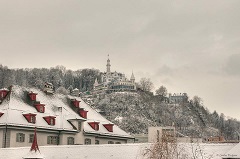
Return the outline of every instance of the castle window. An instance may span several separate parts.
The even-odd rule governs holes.
[[[24,142],[25,140],[25,134],[21,133],[17,133],[16,136],[16,142]]]
[[[74,138],[72,137],[68,137],[67,140],[68,143],[66,144],[70,145],[74,145]]]
[[[34,138],[34,134],[29,134],[29,143],[32,143]]]
[[[58,143],[58,137],[56,136],[48,136],[47,139],[47,144],[57,145]]]
[[[85,140],[85,145],[90,145],[91,143],[91,139],[87,138]]]

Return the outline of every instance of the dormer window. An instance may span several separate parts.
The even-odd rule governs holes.
[[[45,105],[43,104],[34,104],[34,105],[38,112],[43,113],[45,112]]]
[[[83,109],[80,109],[79,112],[79,114],[81,117],[86,119],[87,117],[87,112],[89,112]]]
[[[5,113],[0,112],[0,117]]]
[[[88,123],[94,130],[98,131],[99,129],[99,122],[88,122]]]
[[[29,123],[34,123],[35,125],[36,121],[36,114],[32,114],[30,113],[28,114],[23,114],[23,115]]]
[[[36,101],[36,97],[37,93],[29,92],[31,93],[28,93],[29,96],[32,101]]]
[[[114,124],[103,124],[103,125],[109,132],[113,132],[113,128]]]
[[[3,90],[0,90],[0,99],[4,99],[7,95],[9,91],[5,89],[1,89]]]
[[[49,125],[53,125],[51,126],[55,125],[55,118],[57,117],[51,116],[45,116],[47,117],[43,117],[48,124]]]
[[[80,103],[79,105],[79,103],[81,102],[75,99],[72,99],[72,103],[74,107],[79,108]]]

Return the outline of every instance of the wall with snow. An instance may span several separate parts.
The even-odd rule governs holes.
[[[150,144],[117,144],[111,145],[105,144],[107,145],[82,145],[60,146],[44,146],[40,147],[41,155],[45,157],[45,159],[144,159],[143,154],[144,150],[150,147]],[[211,159],[222,159],[222,157],[230,155],[231,150],[233,150],[232,153],[238,153],[239,156],[239,144],[182,144],[178,145],[185,148],[186,153],[189,153],[189,157],[191,158],[195,155],[195,158],[201,158],[202,156],[198,154],[192,154],[192,151],[197,152],[196,149],[201,150],[204,158],[211,157]],[[18,148],[10,148],[0,149],[0,157],[4,159],[21,159],[29,154],[30,147],[22,147]]]

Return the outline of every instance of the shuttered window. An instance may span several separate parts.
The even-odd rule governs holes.
[[[30,134],[29,137],[29,143],[32,143],[34,138],[34,134]]]
[[[25,140],[25,134],[21,133],[17,133],[16,136],[16,142],[24,142]]]
[[[56,136],[48,136],[47,139],[47,144],[57,145],[58,143],[58,137]]]

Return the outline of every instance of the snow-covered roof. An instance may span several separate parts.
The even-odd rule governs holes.
[[[87,112],[88,111],[87,117],[87,121],[85,122],[84,123],[84,131],[87,133],[91,133],[105,135],[117,136],[122,137],[126,137],[131,138],[133,137],[121,129],[116,125],[113,126],[113,132],[109,132],[103,125],[104,124],[114,124],[105,118],[94,109],[92,108],[87,104],[79,97],[68,96],[70,97],[68,98],[79,100],[77,101],[81,101],[80,104],[80,108],[84,108]],[[95,130],[87,123],[90,122],[99,122],[99,130]]]
[[[70,119],[75,119],[86,120],[77,114],[68,106],[64,100],[63,96],[58,94],[48,96],[43,92],[40,90],[33,88],[29,89],[17,86],[14,86],[11,93],[10,100],[5,100],[0,106],[0,112],[4,113],[5,114],[1,116],[0,121],[0,125],[4,125],[6,124],[14,126],[31,127],[35,127],[47,129],[57,130],[76,131],[68,121]],[[45,104],[45,112],[43,113],[38,112],[35,107],[30,105],[25,101],[26,97],[24,97],[24,92],[32,92],[37,93],[37,101],[40,101],[41,104]],[[29,114],[27,113],[36,114],[36,123],[29,123],[22,114]],[[55,125],[50,125],[42,118],[47,116],[56,116],[55,121],[56,119]],[[57,108],[62,108],[60,109]]]
[[[53,95],[47,95],[42,91],[38,89],[34,88],[25,88],[18,86],[13,86],[10,98],[10,100],[5,100],[0,106],[0,112],[4,113],[0,118],[0,125],[4,125],[6,124],[14,126],[31,127],[36,127],[46,129],[58,130],[73,131],[77,131],[73,127],[68,121],[75,120],[88,120],[84,122],[84,132],[89,133],[103,135],[128,138],[132,138],[131,136],[114,124],[113,128],[113,132],[108,131],[102,124],[113,124],[97,112],[87,104],[79,97],[68,95],[55,94]],[[45,104],[45,112],[43,113],[38,112],[35,107],[27,103],[26,98],[26,92],[30,92],[37,93],[36,100],[40,102],[41,104]],[[72,109],[68,102],[69,99],[75,99],[81,101],[80,108],[84,108],[87,112],[87,119],[82,118],[79,114]],[[36,114],[36,123],[29,123],[22,114],[29,114],[27,113]],[[54,116],[56,121],[54,125],[50,125],[42,118],[48,116]],[[87,122],[99,122],[99,130],[94,130]]]

